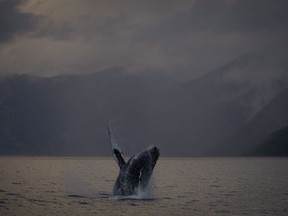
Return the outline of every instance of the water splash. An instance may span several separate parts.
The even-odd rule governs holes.
[[[118,196],[120,195],[110,197],[109,199],[114,200],[154,200],[156,199],[154,195],[152,190],[153,188],[154,183],[153,178],[151,178],[148,187],[147,186],[145,190],[140,190],[142,189],[138,188],[137,194],[125,196]]]
[[[114,200],[155,200],[155,198],[148,193],[144,191],[140,192],[138,194],[126,196],[114,196],[109,198],[109,199]]]

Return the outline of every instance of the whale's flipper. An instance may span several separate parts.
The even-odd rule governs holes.
[[[113,156],[116,161],[118,164],[121,169],[125,164],[126,164],[124,159],[123,158],[123,153],[120,148],[114,136],[111,128],[109,124],[108,125],[108,133],[110,142],[112,149]]]

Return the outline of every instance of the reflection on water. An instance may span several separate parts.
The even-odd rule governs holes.
[[[288,158],[164,158],[160,158],[156,166],[150,183],[151,193],[142,199],[138,197],[130,197],[126,198],[120,197],[111,197],[113,185],[118,173],[118,166],[112,158],[62,158],[26,157],[0,157],[0,215],[136,215],[244,215],[288,215]]]

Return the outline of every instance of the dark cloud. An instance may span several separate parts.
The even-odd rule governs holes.
[[[286,49],[288,33],[288,0],[214,0],[152,1],[139,1],[127,0],[123,1],[111,0],[107,1],[103,0],[92,1],[88,0],[51,0],[47,1],[17,0],[0,0],[0,10],[1,14],[0,25],[0,42],[6,42],[17,36],[13,43],[8,43],[0,52],[0,72],[5,73],[25,73],[49,76],[70,73],[85,73],[111,67],[117,65],[122,65],[130,71],[143,71],[147,70],[177,72],[184,72],[194,77],[202,74],[245,53],[254,52],[273,52]]]
[[[6,42],[11,40],[15,37],[14,36],[23,34],[27,33],[35,28],[37,23],[38,18],[32,15],[33,14],[25,13],[21,12],[18,7],[25,3],[25,1],[23,0],[0,0],[0,30],[1,28],[0,35],[0,42]]]
[[[51,38],[54,40],[59,40],[63,41],[73,39],[76,34],[77,31],[75,27],[74,27],[69,23],[55,23],[55,22],[48,19],[42,19],[41,25],[39,26],[38,27],[37,31],[33,32],[32,37],[39,38],[44,38],[46,37]]]
[[[184,34],[197,33],[201,32],[220,33],[236,32],[239,33],[269,33],[275,31],[279,33],[288,31],[288,1],[282,0],[268,1],[270,0],[248,0],[250,1],[236,0],[227,1],[221,0],[198,0],[192,9],[187,12],[181,12],[169,18],[159,25],[153,25],[146,29],[145,32],[141,32],[139,35],[146,39],[158,39],[175,35]]]
[[[89,11],[85,11],[78,14],[78,13],[72,10],[71,14],[58,18],[53,17],[54,14],[46,15],[42,16],[41,22],[37,29],[33,34],[33,37],[44,38],[49,38],[60,41],[71,40],[75,39],[92,40],[96,37],[105,38],[116,39],[121,37],[121,35],[126,34],[133,33],[138,28],[142,28],[141,24],[138,26],[133,23],[134,15],[130,15],[116,14],[117,10],[122,10],[117,8],[112,11],[116,13],[110,16],[101,15],[96,14],[98,11],[93,12]],[[97,1],[94,1],[93,7],[97,8]],[[84,7],[89,7],[83,2]],[[62,12],[59,9],[58,13]]]
[[[224,11],[220,11],[222,14],[219,15],[220,19],[217,29],[225,31],[258,32],[257,31],[263,32],[278,31],[287,31],[288,25],[288,16],[287,12],[288,8],[288,2],[284,0],[268,1],[255,0],[249,1],[242,1],[238,0]]]

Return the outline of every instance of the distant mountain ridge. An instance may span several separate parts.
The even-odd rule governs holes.
[[[286,104],[282,104],[281,91],[284,96],[288,85],[287,62],[276,62],[261,56],[245,55],[212,71],[197,79],[181,82],[172,77],[162,73],[126,73],[124,68],[116,67],[95,73],[79,75],[72,75],[44,78],[21,75],[5,77],[0,79],[0,154],[65,155],[111,155],[107,137],[107,122],[112,120],[112,126],[120,143],[127,154],[132,154],[150,145],[157,145],[161,150],[161,155],[180,156],[203,156],[211,154],[219,156],[229,154],[241,154],[255,147],[253,142],[231,142],[231,138],[236,137],[256,122],[260,122],[268,116],[266,109],[271,106],[278,110],[283,109],[277,118],[286,119]],[[259,135],[259,140],[263,139],[280,125]],[[226,152],[225,145],[232,146],[237,152]],[[261,125],[255,123],[255,132]],[[244,136],[253,138],[255,133]],[[281,102],[270,105],[275,100]]]
[[[288,88],[281,92],[266,105],[260,112],[255,115],[253,119],[246,124],[238,133],[225,141],[225,142],[229,143],[225,151],[228,151],[227,154],[236,154],[243,153],[245,154],[251,150],[256,148],[260,144],[264,142],[267,138],[272,133],[281,129],[288,126]]]
[[[110,154],[106,131],[106,126],[108,121],[122,117],[133,119],[141,109],[142,101],[147,93],[156,88],[162,88],[167,85],[171,85],[171,79],[166,76],[158,75],[144,74],[138,75],[128,74],[120,68],[112,68],[106,70],[91,74],[62,76],[47,78],[34,77],[26,75],[20,75],[5,77],[0,80],[0,153],[4,154],[77,155],[105,155]],[[144,88],[147,86],[151,88]]]
[[[265,139],[265,141],[256,146],[253,150],[250,151],[245,153],[245,155],[250,156],[288,156],[288,126],[284,128],[283,128],[272,133]]]
[[[222,141],[238,133],[266,105],[278,94],[288,86],[287,71],[287,63],[281,61],[282,65],[271,63],[266,59],[262,57],[246,55],[218,68],[197,79],[179,84],[169,89],[159,97],[161,100],[160,110],[164,110],[164,114],[156,112],[155,117],[161,119],[158,126],[161,138],[166,143],[182,143],[182,148],[192,150],[187,154],[205,155],[216,146],[223,145]],[[223,155],[222,151],[222,150],[213,149],[213,155]],[[170,136],[164,136],[167,132]],[[270,72],[275,68],[274,73]],[[189,147],[193,144],[193,148]]]

